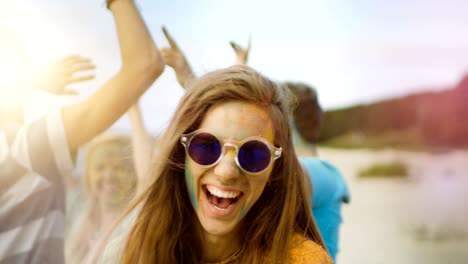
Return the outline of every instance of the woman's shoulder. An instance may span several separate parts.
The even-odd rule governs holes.
[[[291,259],[290,263],[295,264],[332,264],[333,262],[328,254],[323,247],[311,240],[297,233],[293,235],[293,236],[290,248],[290,259]]]

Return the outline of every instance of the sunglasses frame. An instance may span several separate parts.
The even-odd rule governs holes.
[[[273,161],[281,157],[282,153],[282,147],[277,147],[272,144],[266,139],[258,136],[254,136],[248,137],[240,141],[220,139],[218,136],[213,133],[209,132],[205,130],[200,129],[186,134],[182,134],[180,140],[185,149],[186,155],[201,167],[207,168],[215,166],[221,161],[224,156],[226,152],[226,147],[230,147],[235,149],[235,161],[237,166],[245,173],[254,175],[262,173],[270,167]],[[219,141],[222,146],[221,153],[217,160],[211,164],[205,165],[200,164],[192,159],[192,158],[188,152],[188,148],[193,138],[200,133],[205,133],[213,136]],[[246,143],[253,140],[259,141],[267,146],[270,151],[270,160],[268,165],[263,170],[256,172],[251,172],[243,168],[240,164],[238,159],[239,149]]]

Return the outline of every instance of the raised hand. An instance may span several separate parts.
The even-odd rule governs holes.
[[[185,88],[188,81],[189,81],[195,77],[193,73],[190,65],[187,60],[185,56],[165,27],[162,27],[162,30],[165,36],[169,43],[170,47],[165,47],[160,50],[162,56],[166,64],[167,65],[173,68],[176,74],[177,79],[180,85]]]
[[[91,80],[95,78],[94,73],[81,74],[84,72],[90,71],[95,69],[95,66],[90,59],[82,57],[78,55],[72,55],[66,57],[55,63],[41,76],[38,79],[38,83],[34,84],[38,88],[51,93],[59,95],[73,95],[78,93],[72,90],[67,90],[65,86],[75,83]]]
[[[251,45],[251,37],[249,36],[247,48],[244,49],[243,47],[233,41],[229,41],[231,46],[234,50],[236,54],[236,64],[242,64],[242,65],[247,63],[248,57],[250,51]]]

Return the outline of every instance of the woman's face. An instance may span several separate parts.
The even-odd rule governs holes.
[[[185,178],[191,201],[201,224],[207,234],[218,236],[222,236],[235,234],[235,229],[261,195],[269,179],[273,165],[273,161],[263,173],[253,175],[243,172],[236,163],[235,158],[236,152],[234,148],[225,147],[225,152],[219,163],[209,168],[203,167],[187,156],[186,163]],[[199,129],[209,132],[229,143],[229,140],[240,141],[248,137],[257,136],[262,137],[273,144],[274,140],[274,131],[272,122],[266,110],[250,103],[240,102],[227,102],[212,107],[205,116]]]
[[[97,146],[91,154],[89,174],[92,191],[96,193],[100,201],[104,203],[106,206],[115,207],[119,207],[123,205],[128,201],[134,190],[136,179],[134,172],[133,164],[131,162],[131,156],[125,157],[124,152],[124,147],[118,144],[107,143]]]

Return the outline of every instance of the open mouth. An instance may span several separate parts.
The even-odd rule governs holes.
[[[202,189],[205,193],[208,199],[209,203],[218,209],[222,210],[226,210],[227,209],[233,205],[242,198],[243,194],[242,192],[238,191],[225,191],[215,187],[211,185],[204,185],[203,184]]]

